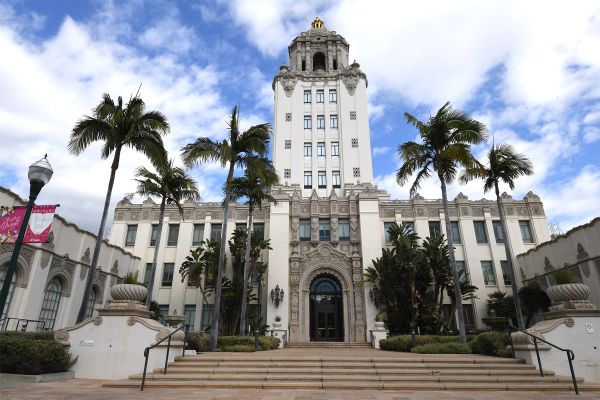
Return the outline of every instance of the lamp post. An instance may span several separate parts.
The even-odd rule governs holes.
[[[47,159],[47,154],[44,158],[36,162],[29,167],[28,176],[30,183],[30,192],[29,199],[18,236],[14,246],[12,255],[0,294],[0,315],[3,314],[9,291],[13,275],[16,271],[17,261],[24,238],[28,225],[33,205],[43,186],[49,182],[53,174],[53,170]]]

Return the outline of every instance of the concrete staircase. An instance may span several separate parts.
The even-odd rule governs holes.
[[[327,350],[296,348],[257,353],[211,353],[176,358],[169,366],[166,375],[161,368],[148,372],[146,380],[146,388],[213,388],[298,389],[374,389],[401,390],[464,390],[499,391],[513,390],[526,391],[574,391],[570,377],[555,376],[551,371],[546,371],[546,376],[542,378],[534,367],[519,360],[471,355],[419,355],[358,349]],[[127,380],[104,382],[105,387],[139,387],[142,374],[135,374]],[[584,384],[581,379],[578,384],[581,391],[600,390],[600,385]],[[338,353],[340,355],[315,355],[320,351],[325,354]]]
[[[313,349],[326,348],[330,349],[355,348],[372,348],[371,344],[366,342],[306,342],[304,343],[290,343],[285,347],[294,349],[295,348],[308,348]]]

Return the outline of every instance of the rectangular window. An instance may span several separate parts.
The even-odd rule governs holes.
[[[512,284],[511,280],[511,276],[508,263],[506,260],[502,260],[504,261],[500,261],[503,278],[504,283],[506,286],[510,286]]]
[[[389,244],[390,242],[391,244],[391,239],[389,231],[389,227],[390,228],[396,224],[395,222],[384,222],[384,227],[385,243]]]
[[[337,115],[330,115],[330,128],[333,129],[337,129],[338,127],[338,119]]]
[[[337,93],[336,89],[330,89],[329,92],[329,102],[332,103],[337,103]]]
[[[485,221],[473,221],[476,239],[477,244],[483,244],[488,243],[487,234],[486,232]]]
[[[134,246],[137,232],[137,225],[127,225],[127,231],[125,243],[125,246]]]
[[[521,232],[523,243],[534,243],[530,225],[529,221],[525,220],[519,220],[519,225]]]
[[[325,143],[326,142],[318,142],[317,145],[317,156],[320,157],[324,157],[326,156]]]
[[[465,267],[465,261],[457,260],[456,259],[455,264],[456,264],[457,274],[460,281],[467,273]]]
[[[475,319],[473,305],[471,304],[463,304],[463,310],[465,327],[474,328],[475,326]]]
[[[303,219],[299,221],[299,240],[302,241],[310,241],[311,239],[311,221],[307,219]]]
[[[461,244],[461,239],[459,227],[459,222],[457,221],[451,221],[450,224],[451,228],[452,240],[453,244]]]
[[[304,144],[304,157],[312,157],[312,143],[306,142]]]
[[[325,120],[324,115],[317,115],[317,129],[323,130],[324,128],[325,130]]]
[[[503,236],[501,221],[492,221],[493,229],[495,237],[496,243],[500,243],[498,244],[504,243],[504,234]]]
[[[185,305],[184,309],[185,323],[185,328],[187,331],[191,331],[194,329],[195,319],[196,309],[196,305],[194,304],[192,305]]]
[[[265,228],[263,223],[255,223],[252,228],[253,236],[256,235],[257,235],[260,240],[264,240],[265,234]]]
[[[316,91],[316,102],[319,103],[324,103],[324,91],[323,89],[319,89],[317,90]]]
[[[440,236],[441,232],[440,226],[440,222],[438,221],[429,221],[429,227],[430,237],[436,236]]]
[[[309,189],[312,188],[312,172],[310,171],[305,171],[304,174],[304,187],[305,189]]]
[[[153,223],[151,229],[150,242],[150,246],[155,246],[158,233],[158,225],[154,224]]]
[[[159,315],[160,313],[159,322],[162,322],[160,323],[165,324],[165,322],[164,317],[168,315],[169,313],[169,305],[166,305],[162,304],[164,305],[159,305]]]
[[[340,188],[341,186],[341,184],[340,171],[332,171],[332,187],[335,188]]]
[[[169,230],[168,235],[167,246],[176,246],[178,241],[179,228],[179,224],[169,224]]]
[[[318,187],[321,188],[326,188],[326,171],[318,171]]]
[[[312,129],[312,121],[311,116],[304,116],[304,129],[306,130],[308,130]]]
[[[148,287],[151,279],[151,277],[152,263],[146,263],[146,266],[144,274],[143,282],[144,286]]]
[[[174,263],[164,263],[163,266],[163,272],[161,286],[166,287],[170,287],[172,286],[174,270]]]
[[[211,229],[210,240],[213,241],[220,241],[221,239],[222,229],[222,225],[220,224],[211,224]]]
[[[311,103],[311,91],[309,90],[304,90],[304,103]]]
[[[319,240],[322,241],[330,241],[331,239],[331,228],[330,221],[328,220],[319,220]]]
[[[415,233],[414,224],[413,222],[403,222],[403,225],[407,226],[408,230],[407,228],[408,233],[413,234]]]
[[[484,284],[487,286],[493,286],[497,285],[496,277],[492,262],[493,261],[483,261],[482,259],[481,263],[482,271],[483,272]]]
[[[214,304],[203,304],[202,321],[200,329],[202,332],[206,332],[210,331],[214,314]]]
[[[204,229],[204,224],[194,224],[193,235],[192,245],[194,246],[198,246],[202,243],[203,239]]]
[[[350,239],[350,226],[349,219],[339,219],[338,222],[339,236],[339,240],[342,241],[349,241]]]
[[[339,155],[339,142],[332,142],[331,145],[331,156],[338,157]]]

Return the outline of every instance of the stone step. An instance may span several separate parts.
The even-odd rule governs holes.
[[[146,388],[232,388],[279,389],[365,389],[410,390],[420,391],[425,390],[444,390],[463,391],[467,390],[480,391],[573,391],[572,384],[560,382],[521,383],[487,382],[469,383],[468,385],[463,382],[427,382],[417,381],[387,382],[377,381],[373,382],[355,381],[300,382],[293,380],[287,381],[197,381],[177,380],[173,381],[167,380],[155,381],[150,379],[146,383]],[[140,380],[128,380],[126,381],[113,381],[103,382],[105,387],[139,387]],[[582,391],[600,391],[600,385],[581,384],[578,388]]]
[[[539,376],[539,372],[532,368],[524,370],[506,369],[440,369],[436,370],[421,368],[417,369],[413,368],[394,368],[378,369],[374,368],[360,369],[337,369],[331,368],[327,369],[313,368],[249,368],[245,367],[233,368],[199,368],[176,366],[168,367],[167,374],[193,373],[206,374],[264,374],[283,375],[287,374],[310,375],[321,375],[324,373],[331,375],[337,374],[344,375],[350,374],[357,375],[429,375],[437,374],[440,375],[474,375],[478,376],[495,375],[527,375]],[[158,374],[163,373],[163,368],[154,369],[153,373]],[[546,375],[551,376],[555,374],[551,371],[544,371]]]
[[[450,363],[470,363],[479,364],[492,362],[496,364],[523,364],[525,360],[519,359],[492,357],[454,356],[446,357],[421,357],[417,356],[407,357],[330,357],[291,356],[285,357],[281,356],[275,357],[254,356],[254,354],[247,356],[241,356],[235,353],[230,353],[226,355],[215,356],[211,354],[201,354],[182,357],[180,356],[175,357],[175,361],[180,362],[195,362],[199,361],[216,362],[250,361],[271,362],[365,362],[388,363],[399,363],[406,362],[419,363],[423,362]]]

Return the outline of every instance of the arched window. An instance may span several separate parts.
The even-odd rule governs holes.
[[[3,311],[0,317],[0,321],[9,316],[8,311],[9,313],[12,298],[14,293],[15,288],[16,276],[16,270],[11,279],[11,283],[9,287],[9,290],[6,304]],[[3,286],[8,269],[9,263],[5,263],[4,265],[0,266],[0,288]]]
[[[314,54],[313,61],[313,71],[321,70],[325,70],[326,68],[325,60],[325,56],[323,53],[319,52],[319,53]]]
[[[98,292],[97,288],[93,287],[90,295],[88,299],[88,302],[86,308],[86,313],[85,318],[91,318],[93,314],[96,300]]]
[[[62,292],[62,284],[59,278],[55,277],[51,279],[46,288],[42,305],[40,312],[39,320],[44,321],[44,330],[53,330],[54,328],[55,321],[61,298]]]

